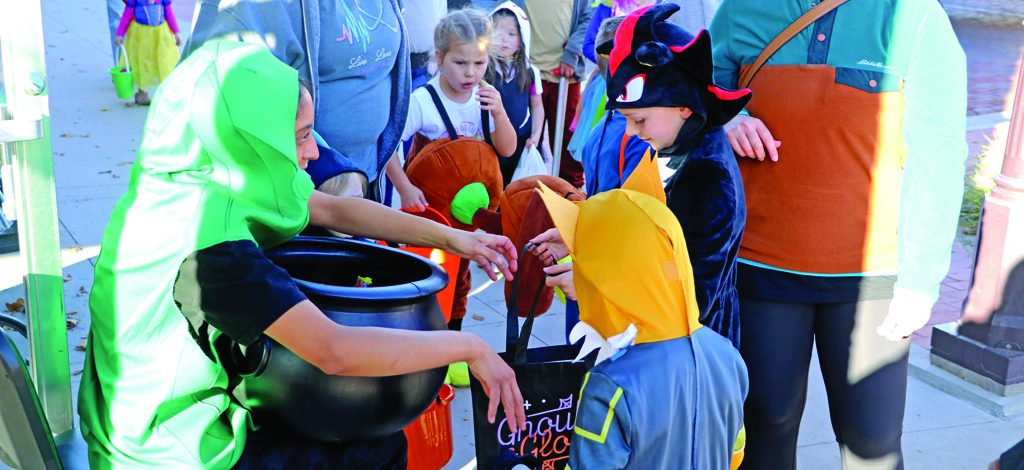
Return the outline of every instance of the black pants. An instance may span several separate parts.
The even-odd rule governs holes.
[[[832,426],[841,450],[843,468],[902,469],[901,435],[906,395],[909,341],[891,342],[876,334],[875,330],[887,313],[890,300],[811,304],[766,302],[740,298],[740,320],[743,340],[740,349],[749,371],[750,391],[745,405],[746,449],[742,469],[796,469],[797,436],[807,394],[807,380],[812,345],[816,345],[826,389]]]
[[[407,462],[407,443],[404,435],[401,431],[389,436],[361,441],[341,443],[324,443],[299,439],[281,434],[256,431],[249,434],[242,457],[234,468],[238,470],[275,470],[310,469],[325,470],[330,469],[363,470],[405,470]]]

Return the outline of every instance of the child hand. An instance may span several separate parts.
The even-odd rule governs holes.
[[[558,287],[562,290],[566,297],[572,300],[577,300],[573,280],[573,265],[570,263],[549,266],[543,269],[547,276],[545,280],[545,285],[553,287]]]
[[[477,98],[481,105],[481,109],[489,111],[494,117],[499,117],[505,114],[505,110],[501,98],[500,93],[492,86],[481,80],[477,94]]]
[[[540,140],[540,136],[536,136],[530,135],[532,136],[528,138],[525,143],[525,148],[530,149],[535,148],[539,142]]]
[[[175,43],[178,47],[179,46],[182,44],[182,40],[180,34],[176,33],[174,35]]]
[[[116,36],[114,40],[114,42],[115,46],[119,46],[123,45],[124,41],[124,36]]]
[[[410,184],[403,189],[398,189],[402,205],[402,209],[407,209],[414,212],[422,212],[427,208],[428,204],[422,191],[414,185]]]
[[[529,249],[530,253],[538,257],[547,265],[552,265],[569,254],[568,250],[556,228],[552,228],[534,237],[529,242],[534,245]]]

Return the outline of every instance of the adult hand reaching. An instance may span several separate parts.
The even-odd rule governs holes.
[[[473,261],[482,267],[492,281],[497,279],[492,267],[497,267],[507,280],[512,280],[517,269],[517,255],[514,245],[507,237],[482,233],[470,232],[454,229],[450,229],[451,236],[444,250],[450,253]]]
[[[514,372],[490,347],[484,344],[478,357],[467,362],[470,371],[480,382],[485,393],[489,399],[487,418],[490,423],[495,423],[497,407],[499,403],[503,406],[510,431],[514,432],[525,429],[526,418],[524,408],[524,401],[518,386]]]

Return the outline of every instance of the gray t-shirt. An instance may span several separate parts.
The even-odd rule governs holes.
[[[336,0],[320,2],[321,27],[318,72],[320,79],[319,106],[316,129],[332,147],[347,157],[373,180],[377,172],[378,138],[386,127],[390,112],[388,104],[391,100],[391,71],[395,65],[401,38],[400,19],[389,0]]]

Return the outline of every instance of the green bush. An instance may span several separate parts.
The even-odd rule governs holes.
[[[990,139],[978,156],[976,162],[968,172],[964,185],[964,194],[960,213],[959,226],[961,234],[970,237],[976,236],[981,217],[982,208],[986,197],[995,186],[994,178],[999,172],[1003,156],[1003,145],[998,145]]]

